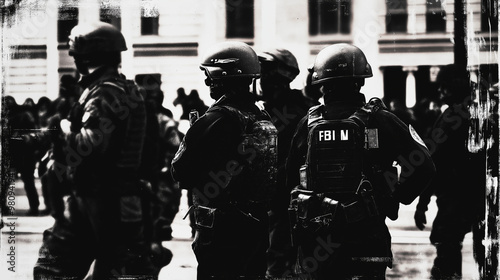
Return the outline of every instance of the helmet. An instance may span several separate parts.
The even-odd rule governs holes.
[[[216,44],[209,49],[202,60],[200,67],[206,73],[209,78],[214,80],[241,77],[245,77],[256,78],[260,77],[260,66],[258,58],[253,49],[247,44],[240,42],[233,41],[231,42],[224,42]]]
[[[469,82],[470,78],[470,74],[467,70],[466,66],[457,64],[449,64],[441,67],[436,79],[438,83],[445,83],[450,85],[459,84],[460,87]]]
[[[296,59],[294,55],[289,51],[285,49],[274,49],[266,52],[259,54],[259,60],[263,63],[277,63],[277,72],[291,82],[295,79],[295,78],[300,72],[298,64]]]
[[[321,84],[327,81],[338,78],[367,78],[373,76],[371,67],[368,62],[363,52],[357,47],[349,44],[339,43],[327,47],[320,51],[316,58],[314,65],[314,69],[312,85]]]
[[[86,23],[77,25],[73,28],[69,37],[69,55],[73,56],[76,55],[85,55],[95,53],[118,52],[127,50],[125,39],[120,31],[112,25],[104,22],[95,22],[91,23]]]

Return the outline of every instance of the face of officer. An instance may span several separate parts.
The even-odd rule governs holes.
[[[85,76],[89,74],[88,61],[87,59],[80,55],[74,55],[74,62],[77,69],[80,74]]]
[[[210,97],[215,100],[217,100],[221,98],[224,94],[223,86],[222,85],[221,81],[211,79],[208,75],[207,73],[204,74],[206,75],[205,84],[209,87],[210,91]]]

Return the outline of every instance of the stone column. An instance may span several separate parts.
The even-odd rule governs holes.
[[[418,70],[418,66],[405,66],[404,68],[403,66],[403,71],[407,72],[406,89],[406,98],[405,96],[406,103],[406,107],[408,108],[412,108],[416,103],[416,82],[414,74],[414,72]]]

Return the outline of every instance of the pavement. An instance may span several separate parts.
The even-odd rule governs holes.
[[[54,220],[49,216],[38,216],[34,217],[26,216],[26,212],[29,207],[21,181],[15,180],[15,197],[16,211],[13,216],[3,217],[6,226],[1,230],[0,241],[0,279],[33,279],[32,270],[38,256],[38,250],[41,244],[43,231],[52,225]],[[407,206],[401,205],[398,221],[387,220],[387,224],[390,230],[392,237],[394,260],[393,268],[387,270],[387,279],[429,279],[430,272],[435,254],[435,248],[429,243],[430,227],[437,210],[433,199],[430,204],[427,214],[428,226],[422,231],[416,229],[413,219],[413,215],[416,203]],[[159,276],[159,280],[187,280],[196,279],[196,269],[197,263],[191,248],[192,238],[188,219],[182,220],[188,210],[186,193],[183,192],[180,210],[176,217],[172,226],[173,230],[173,240],[163,242],[163,246],[171,250],[174,256],[170,264],[162,269]],[[469,280],[481,279],[472,255],[472,237],[469,233],[464,240],[462,253],[463,257],[463,280]],[[36,183],[40,195],[41,211],[44,204],[40,189],[40,183],[37,178]],[[14,226],[10,228],[9,224]]]

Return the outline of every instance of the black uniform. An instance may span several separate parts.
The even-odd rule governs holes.
[[[446,279],[450,277],[459,277],[462,273],[462,243],[465,235],[470,232],[484,214],[484,208],[486,163],[484,151],[474,154],[467,151],[467,140],[469,136],[470,116],[467,101],[471,99],[467,97],[462,104],[453,104],[438,118],[431,131],[431,136],[428,140],[433,159],[436,165],[437,173],[436,179],[426,191],[421,195],[416,210],[426,213],[432,194],[437,197],[436,203],[438,211],[433,223],[430,240],[436,247],[437,254],[430,274],[437,279]],[[482,238],[474,234],[474,240],[480,243],[474,246],[480,250]]]
[[[85,90],[79,101],[80,107],[74,107],[71,113],[71,133],[66,135],[66,156],[70,177],[74,186],[72,194],[68,199],[67,214],[64,219],[57,219],[54,226],[45,231],[38,261],[34,269],[35,279],[62,277],[81,279],[87,274],[91,264],[95,259],[93,279],[108,279],[113,276],[122,275],[149,275],[153,277],[158,273],[151,265],[147,256],[144,242],[138,170],[144,138],[146,122],[144,104],[142,98],[137,91],[132,91],[113,67],[104,66],[81,79],[80,84]]]
[[[275,276],[280,276],[290,273],[295,257],[295,252],[291,244],[291,240],[290,225],[287,211],[290,198],[290,190],[286,185],[286,176],[285,169],[286,159],[290,150],[291,140],[298,123],[306,114],[309,108],[308,101],[299,90],[290,90],[281,94],[279,98],[266,100],[265,105],[265,109],[271,116],[273,123],[278,130],[278,164],[276,189],[276,193],[272,198],[270,206],[270,246],[268,250],[268,274]]]
[[[182,188],[192,188],[197,232],[192,246],[198,262],[198,279],[239,279],[244,276],[250,279],[265,275],[266,269],[265,253],[268,246],[268,223],[266,202],[259,195],[262,191],[249,176],[252,172],[248,172],[256,162],[252,162],[253,151],[242,149],[243,135],[249,119],[267,118],[254,104],[251,93],[239,93],[227,98],[223,97],[218,101],[201,117],[193,124],[187,133],[172,163],[173,177],[179,181]],[[273,173],[267,170],[260,170],[268,176]]]
[[[298,264],[302,268],[301,273],[305,273],[317,279],[350,279],[354,277],[368,277],[363,279],[384,279],[386,266],[392,267],[391,237],[385,222],[386,216],[396,220],[400,200],[406,204],[411,203],[410,193],[421,189],[427,185],[435,170],[427,150],[413,138],[407,126],[393,114],[376,106],[371,106],[372,113],[367,115],[363,110],[360,114],[366,117],[364,121],[366,126],[378,128],[378,148],[369,151],[364,160],[369,163],[367,178],[374,188],[370,195],[374,199],[376,210],[369,215],[364,214],[359,222],[347,222],[347,210],[339,205],[352,201],[361,201],[355,194],[339,199],[332,221],[321,225],[321,218],[317,226],[310,230],[302,230],[296,233],[299,252]],[[287,185],[292,189],[300,184],[299,170],[306,161],[308,145],[308,117],[304,117],[299,124],[293,139],[287,164]],[[339,100],[332,96],[325,96],[325,106],[313,107],[310,112],[318,112],[327,120],[337,120],[349,118],[364,105],[364,95],[353,93],[349,100]],[[395,174],[391,172],[393,163],[397,159],[403,166],[399,184]],[[419,154],[419,162],[415,165],[412,157]],[[388,190],[392,187],[396,189],[392,196]],[[401,163],[406,162],[407,166]],[[361,205],[365,205],[363,200]]]

